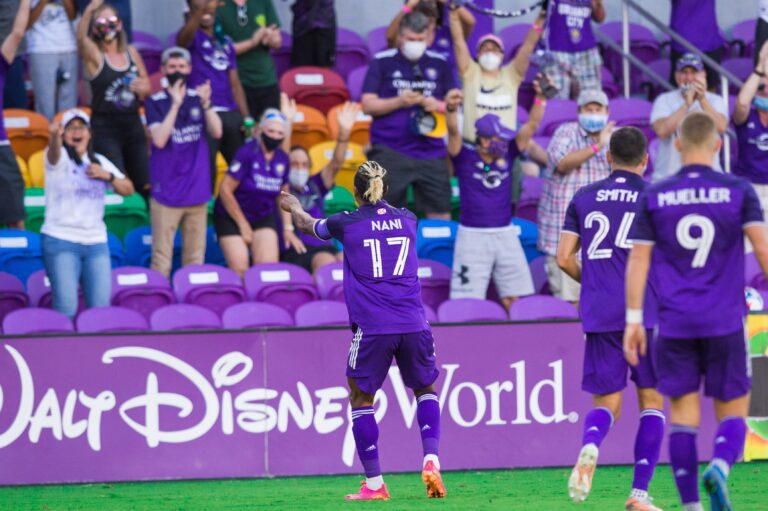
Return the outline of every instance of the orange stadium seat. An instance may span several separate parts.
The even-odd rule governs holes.
[[[349,93],[344,79],[338,74],[328,69],[309,66],[304,66],[287,70],[280,79],[280,90],[284,92],[298,103],[314,107],[325,115],[334,106],[349,100]]]
[[[308,150],[313,146],[330,139],[330,132],[328,128],[325,115],[316,109],[305,105],[297,105],[297,111],[292,124],[292,129],[291,144],[301,146]]]
[[[350,136],[350,141],[364,146],[370,143],[370,126],[372,121],[372,117],[361,112],[358,114]],[[339,130],[337,118],[337,113],[343,105],[337,105],[328,112],[327,121],[332,140],[337,140]]]
[[[49,137],[49,121],[42,115],[32,111],[19,109],[8,109],[3,111],[5,122],[5,126],[12,146],[15,154],[26,160],[34,153],[45,148],[48,143]]]

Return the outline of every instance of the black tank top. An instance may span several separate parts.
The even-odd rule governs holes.
[[[127,68],[123,70],[117,70],[110,65],[107,58],[103,54],[103,63],[100,71],[90,81],[92,92],[92,110],[94,115],[100,116],[132,114],[138,115],[140,104],[138,97],[129,88],[130,81],[139,76],[138,68],[132,58],[130,52],[126,51],[128,62]]]

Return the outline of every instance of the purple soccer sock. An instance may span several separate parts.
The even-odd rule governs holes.
[[[431,454],[437,456],[438,452],[440,433],[440,411],[438,397],[433,393],[427,393],[418,397],[417,402],[417,419],[420,429],[424,456]]]
[[[381,472],[378,455],[378,449],[377,444],[379,433],[372,406],[352,408],[352,429],[358,454],[364,469],[367,478],[380,476]]]
[[[697,428],[673,424],[670,428],[670,438],[669,447],[671,466],[676,484],[683,504],[699,503],[699,488],[696,439]]]
[[[660,410],[652,409],[642,410],[640,417],[640,421],[635,441],[634,453],[635,459],[633,484],[632,489],[647,491],[651,479],[658,461],[664,433],[665,416]]]
[[[713,459],[719,459],[725,462],[729,469],[737,461],[743,449],[746,435],[746,427],[745,420],[740,417],[732,416],[724,418],[720,423],[716,435]]]
[[[584,430],[582,446],[592,443],[599,447],[605,437],[612,426],[614,421],[614,417],[611,411],[604,407],[596,407],[589,411],[584,422]]]

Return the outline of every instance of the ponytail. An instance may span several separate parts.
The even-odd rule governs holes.
[[[386,174],[386,170],[380,164],[375,161],[367,161],[359,167],[354,180],[355,186],[361,194],[363,199],[370,204],[374,204],[383,198],[385,191],[384,177]]]

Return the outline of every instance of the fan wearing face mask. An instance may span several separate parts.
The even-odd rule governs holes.
[[[512,224],[512,195],[513,169],[519,156],[526,151],[541,120],[546,103],[536,81],[535,85],[538,95],[527,122],[517,131],[507,128],[496,114],[488,113],[476,120],[474,132],[476,137],[473,144],[463,143],[459,130],[456,110],[459,102],[451,95],[447,98],[448,150],[460,187],[461,217],[456,242],[450,298],[485,298],[491,277],[507,310],[518,297],[535,293],[532,278],[523,249],[515,228]]]
[[[580,285],[560,269],[556,259],[557,249],[567,207],[576,192],[582,187],[608,177],[610,170],[606,152],[615,123],[609,121],[608,96],[602,90],[584,90],[578,97],[578,121],[561,124],[551,139],[548,150],[550,164],[543,175],[545,179],[538,210],[538,249],[546,254],[548,280],[551,291],[557,297],[572,302],[579,302]]]
[[[290,192],[299,199],[303,209],[316,218],[321,218],[325,215],[324,204],[324,196],[334,187],[336,177],[344,162],[352,129],[360,110],[359,104],[347,102],[337,112],[339,132],[332,158],[320,171],[311,175],[312,163],[306,149],[300,146],[293,146],[290,151],[290,171],[289,176]],[[302,251],[294,247],[289,248],[281,254],[281,261],[299,265],[311,272],[322,266],[342,259],[341,255],[332,240],[322,240],[299,231],[298,235],[306,248]]]
[[[466,141],[475,141],[474,123],[481,117],[489,113],[497,115],[505,126],[517,127],[517,98],[519,87],[525,76],[529,66],[530,58],[541,35],[544,22],[543,11],[534,22],[512,60],[503,66],[505,47],[503,41],[498,37],[492,34],[483,35],[477,42],[477,60],[472,59],[467,43],[463,38],[457,37],[463,27],[457,9],[450,11],[450,25],[452,32],[457,64],[463,87],[464,98],[463,107],[463,123],[462,134]]]

